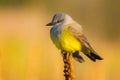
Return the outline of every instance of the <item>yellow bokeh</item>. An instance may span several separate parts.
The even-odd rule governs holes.
[[[119,8],[114,6],[118,4],[108,2],[110,3],[106,4],[106,1],[102,0],[94,1],[96,0],[90,1],[78,1],[76,0],[72,2],[62,0],[63,1],[58,1],[58,2],[54,0],[50,3],[50,1],[46,1],[34,0],[36,1],[30,0],[32,2],[27,2],[27,0],[24,1],[19,4],[17,2],[18,0],[14,3],[13,4],[14,0],[9,0],[13,2],[6,4],[6,5],[1,2],[0,3],[1,7],[0,8],[0,80],[64,80],[63,71],[63,63],[62,58],[60,52],[54,45],[50,39],[49,32],[51,27],[44,26],[51,20],[51,19],[54,13],[58,11],[62,11],[67,13],[72,16],[75,20],[83,26],[84,32],[89,40],[91,44],[94,48],[104,59],[105,60],[95,62],[95,63],[89,60],[86,56],[82,55],[85,59],[85,63],[81,64],[75,61],[74,62],[74,71],[77,80],[119,80],[120,78],[119,74],[120,70],[120,62],[119,64],[120,56],[120,50],[119,52],[120,44],[120,29],[119,27],[120,25],[117,19],[117,17],[120,19],[118,15],[119,11],[116,10]]]

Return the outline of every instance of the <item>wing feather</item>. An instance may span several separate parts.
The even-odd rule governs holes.
[[[82,43],[82,45],[86,46],[87,48],[91,48],[92,49],[87,39],[83,33],[82,28],[79,24],[75,23],[70,26],[68,27],[70,28],[68,28],[71,33]]]
[[[82,31],[82,27],[78,24],[77,23],[73,23],[70,27],[69,25],[69,29],[68,27],[69,30],[75,37],[76,38],[81,42],[82,46],[82,52],[92,60],[95,61],[97,60],[95,59],[102,60],[102,59],[94,50],[91,46],[89,42],[85,36]]]

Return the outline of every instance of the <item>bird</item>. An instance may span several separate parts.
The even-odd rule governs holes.
[[[73,19],[72,18],[71,16],[63,12],[59,12],[55,13],[52,19],[52,21],[45,25],[48,26],[52,26],[50,32],[50,36],[52,41],[59,50],[61,50],[61,52],[64,51],[72,54],[73,58],[79,62],[81,63],[85,61],[83,57],[79,54],[82,53],[86,55],[86,56],[94,62],[97,60],[103,60],[103,58],[99,55],[98,54],[92,47],[89,42],[85,35],[84,35],[83,31],[82,26]]]

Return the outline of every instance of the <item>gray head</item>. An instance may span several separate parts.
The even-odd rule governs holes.
[[[48,26],[52,26],[61,25],[65,25],[70,23],[73,22],[72,18],[68,15],[64,13],[60,12],[56,13],[53,17],[53,18],[51,22],[46,25]]]

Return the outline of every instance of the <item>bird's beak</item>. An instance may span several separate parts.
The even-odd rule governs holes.
[[[47,24],[45,25],[47,26],[52,26],[54,24],[51,22]]]

